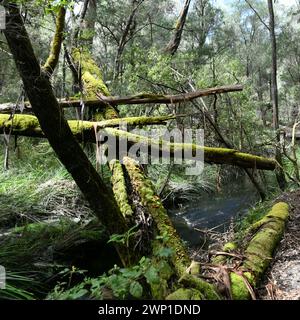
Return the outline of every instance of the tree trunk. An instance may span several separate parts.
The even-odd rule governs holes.
[[[51,85],[48,76],[40,67],[39,63],[36,58],[29,38],[17,5],[13,4],[5,5],[7,12],[7,24],[4,33],[13,56],[24,85],[25,90],[31,104],[33,110],[38,119],[40,126],[60,160],[72,176],[94,211],[101,221],[108,229],[111,234],[116,233],[124,233],[127,229],[126,223],[119,210],[112,193],[106,186],[74,137],[71,130],[63,116],[58,103],[53,93]],[[119,254],[124,263],[128,263],[126,259],[128,255],[122,247],[118,247]]]
[[[276,159],[281,167],[276,171],[276,175],[278,183],[280,189],[284,190],[286,186],[286,182],[284,173],[282,167],[283,164],[282,159],[280,144],[279,119],[279,109],[278,96],[277,73],[277,47],[275,31],[275,22],[273,4],[273,0],[268,0],[269,18],[270,18],[269,25],[270,38],[272,49],[272,76],[271,74],[272,79],[271,84],[272,82],[272,93],[273,115],[273,126],[276,136],[276,141],[277,143],[275,153],[276,151]]]
[[[175,54],[180,44],[182,36],[183,30],[186,20],[191,1],[192,0],[185,0],[185,2],[182,11],[178,20],[176,24],[175,31],[174,35],[173,35],[171,40],[167,46],[165,50],[167,52],[173,55]]]
[[[88,6],[86,14],[84,18],[83,25],[82,35],[85,46],[91,50],[93,46],[94,35],[95,31],[95,26],[97,19],[97,0],[89,0]]]
[[[122,97],[118,96],[107,96],[108,91],[103,82],[98,82],[97,86],[105,88],[104,93],[94,92],[90,93],[86,92],[86,98],[82,100],[74,100],[60,101],[60,108],[80,108],[83,102],[86,107],[95,108],[105,108],[109,105],[114,106],[123,105],[130,106],[128,105],[147,104],[168,104],[172,105],[189,101],[202,97],[225,93],[242,91],[244,86],[238,85],[231,85],[197,90],[193,92],[188,92],[183,94],[171,95],[167,95],[147,93],[142,93],[130,96],[126,96]],[[10,113],[14,107],[14,104],[10,103],[0,104],[0,113]],[[91,70],[85,67],[83,62],[82,70],[83,74],[83,81],[87,88],[89,87],[88,81],[88,77]],[[30,105],[27,101],[24,106],[26,112],[30,113]],[[76,77],[78,77],[78,71],[76,71]]]

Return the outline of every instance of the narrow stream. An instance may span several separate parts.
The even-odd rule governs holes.
[[[170,210],[171,218],[179,234],[191,247],[201,245],[203,241],[201,234],[202,233],[194,229],[209,229],[214,228],[219,232],[225,231],[228,227],[232,218],[244,215],[259,199],[259,198],[254,188],[245,178],[237,180],[231,181],[228,185],[223,187],[222,193],[214,194],[207,194],[199,195],[199,201],[190,204],[182,209]]]

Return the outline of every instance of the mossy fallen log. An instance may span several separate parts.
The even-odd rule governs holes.
[[[249,168],[267,170],[274,170],[276,167],[276,162],[274,159],[270,159],[255,155],[240,152],[236,150],[227,148],[220,148],[201,146],[189,143],[173,143],[160,139],[161,140],[155,139],[112,128],[106,128],[105,132],[109,135],[117,137],[121,140],[122,139],[126,140],[130,143],[137,143],[148,146],[150,152],[154,150],[169,152],[171,156],[181,154],[184,159],[191,160],[195,159],[193,155],[197,152],[204,152],[204,161],[208,163],[234,165],[245,168]]]
[[[68,123],[73,133],[77,139],[81,141],[95,142],[95,127],[97,130],[108,127],[116,127],[121,126],[125,124],[128,126],[160,125],[165,125],[167,121],[171,120],[175,118],[175,116],[171,115],[169,116],[145,117],[146,116],[138,117],[118,118],[106,120],[95,122],[91,121],[69,120]],[[37,119],[35,116],[31,115],[18,114],[14,115],[13,119],[10,119],[10,115],[6,114],[0,114],[0,132],[3,132],[6,128],[8,131],[13,125],[12,132],[13,135],[29,136],[34,137],[39,137],[43,138],[44,136]]]
[[[129,203],[125,178],[121,163],[117,160],[112,160],[109,164],[112,175],[111,180],[114,195],[121,212],[125,218],[128,217],[132,217],[133,215],[133,211]]]
[[[257,288],[265,272],[272,260],[273,254],[279,242],[283,235],[285,228],[285,224],[289,216],[289,207],[287,203],[279,202],[273,206],[273,208],[259,221],[252,226],[255,228],[250,228],[251,232],[255,231],[255,233],[244,251],[244,258],[240,267],[236,270],[230,272],[231,290],[233,300],[246,300],[250,299],[252,294],[250,286],[255,289]]]
[[[183,244],[183,243],[173,225],[160,199],[155,193],[153,185],[149,179],[147,179],[135,161],[128,157],[124,157],[123,162],[131,182],[133,188],[138,194],[143,205],[154,221],[156,233],[162,240],[154,238],[152,242],[153,249],[152,250],[154,254],[163,246],[172,251],[171,258],[172,265],[176,273],[178,279],[178,286],[180,287],[184,286],[190,289],[191,298],[215,299],[213,300],[220,299],[213,285],[210,284],[197,277],[193,274],[188,274],[191,261]],[[164,298],[165,290],[163,288],[163,283],[160,283],[155,289],[154,295],[159,298]],[[172,299],[177,297],[177,295],[172,295],[167,298]],[[159,294],[162,290],[164,294]],[[167,285],[166,280],[165,281],[165,285]]]
[[[126,169],[130,178],[132,185],[139,195],[141,200],[141,204],[145,207],[153,219],[159,232],[161,235],[165,234],[169,236],[166,245],[168,248],[172,248],[174,250],[173,261],[175,267],[178,274],[182,274],[190,264],[190,261],[187,252],[183,246],[182,242],[172,224],[168,216],[166,211],[161,202],[160,198],[156,195],[152,184],[150,180],[146,178],[142,172],[139,168],[135,161],[128,157],[124,157],[123,162]]]
[[[138,125],[161,124],[173,118],[172,116],[166,116],[164,117],[140,117],[124,118],[105,120],[98,122],[93,122],[73,120],[69,120],[68,123],[75,137],[80,141],[96,142],[95,128],[104,128],[106,135],[114,136],[121,140],[126,140],[130,144],[138,143],[147,145],[149,149],[161,151],[170,152],[171,157],[175,154],[182,154],[184,158],[194,160],[193,155],[196,152],[204,152],[204,161],[209,163],[234,165],[245,168],[252,168],[266,170],[274,170],[276,167],[276,161],[274,160],[255,155],[243,153],[236,150],[225,148],[218,148],[201,146],[187,143],[183,144],[179,143],[172,143],[162,140],[153,139],[113,128],[125,122],[129,125]],[[39,125],[36,117],[29,115],[15,115],[13,121],[9,119],[9,115],[4,114],[0,114],[0,130],[9,129],[13,123],[12,134],[16,135],[36,137],[44,137],[43,133]]]

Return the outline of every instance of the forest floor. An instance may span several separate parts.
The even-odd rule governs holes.
[[[265,277],[265,279],[259,292],[259,299],[268,300],[300,300],[300,190],[291,192],[287,192],[278,197],[276,200],[287,202],[290,206],[290,216],[284,236],[276,253],[272,263]]]
[[[102,273],[116,263],[113,256],[111,261],[102,258],[109,252],[113,252],[110,246],[99,255],[99,245],[103,248],[108,239],[104,238],[100,241],[96,241],[95,237],[99,238],[99,226],[92,223],[93,216],[86,203],[78,191],[75,184],[56,159],[47,143],[40,143],[31,148],[22,148],[21,161],[12,153],[10,170],[1,172],[0,197],[0,264],[6,264],[9,271],[34,274],[46,279],[51,278],[63,271],[68,275],[73,265],[80,270],[92,270],[93,276],[101,274],[99,264],[103,264],[104,259],[107,263],[101,269]],[[274,299],[283,300],[287,299],[300,300],[300,190],[281,194],[275,201],[284,201],[290,204],[290,217],[284,236],[258,293],[258,299]],[[234,221],[224,233],[217,232],[214,228],[210,230],[199,230],[199,236],[204,237],[204,245],[196,250],[191,250],[192,258],[207,264],[210,257],[209,251],[216,249],[218,245],[231,241],[234,236]],[[253,223],[252,218],[259,219],[270,203],[255,206],[254,211],[260,214],[260,217],[249,213],[247,223]],[[206,243],[209,238],[214,244],[208,249]],[[31,228],[19,229],[31,223]],[[11,237],[6,236],[13,231],[15,236]],[[43,162],[40,155],[44,156]],[[20,237],[21,232],[24,236]]]

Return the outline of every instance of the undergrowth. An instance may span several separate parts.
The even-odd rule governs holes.
[[[9,152],[9,170],[0,169],[0,265],[5,267],[7,274],[6,290],[0,290],[0,298],[11,299],[31,299],[44,296],[60,278],[63,269],[72,268],[73,264],[85,259],[85,253],[79,253],[84,250],[85,243],[89,243],[93,250],[100,250],[107,241],[105,231],[94,218],[91,211],[79,192],[77,187],[52,150],[47,141],[30,138],[19,138],[17,149],[11,144]],[[0,162],[4,164],[4,153],[0,154]],[[76,256],[76,250],[82,257]]]

